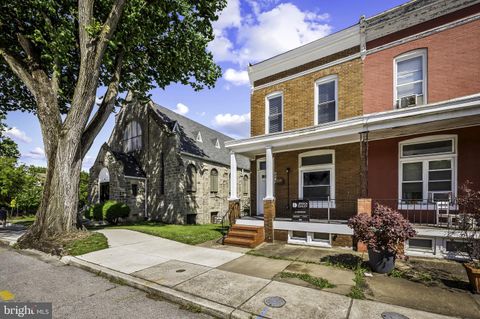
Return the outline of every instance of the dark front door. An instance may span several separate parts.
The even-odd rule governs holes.
[[[102,182],[104,183],[100,183],[100,202],[104,202],[109,200],[109,182]]]

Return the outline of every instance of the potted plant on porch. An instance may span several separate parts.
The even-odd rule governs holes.
[[[468,262],[464,263],[465,268],[470,282],[475,293],[480,293],[480,191],[472,189],[473,184],[467,180],[460,188],[460,194],[458,198],[458,203],[459,213],[457,227],[452,232],[455,236],[460,238],[463,243],[462,247],[464,252],[466,252],[468,256]],[[456,234],[458,232],[461,234]]]
[[[369,263],[373,271],[380,273],[388,273],[394,269],[396,257],[403,257],[403,250],[405,241],[415,236],[416,232],[408,221],[398,212],[388,207],[378,204],[374,208],[372,216],[365,214],[360,214],[353,217],[348,221],[348,226],[354,230],[354,236],[368,247]]]

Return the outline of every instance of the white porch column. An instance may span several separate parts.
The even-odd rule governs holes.
[[[272,147],[267,147],[266,150],[266,195],[265,200],[270,200],[274,199],[273,189],[274,187],[274,175],[273,160]]]
[[[234,200],[238,200],[237,189],[237,163],[236,156],[235,152],[231,151],[230,154],[230,196],[229,200],[231,201]]]

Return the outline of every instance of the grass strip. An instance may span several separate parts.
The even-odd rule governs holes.
[[[327,288],[332,288],[336,287],[336,286],[325,279],[320,277],[315,277],[308,274],[302,273],[285,272],[281,272],[280,274],[280,278],[296,278],[304,281],[315,286],[320,289]]]

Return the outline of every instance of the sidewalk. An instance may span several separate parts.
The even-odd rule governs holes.
[[[280,282],[272,279],[275,274],[289,266],[289,261],[244,255],[237,250],[215,249],[187,245],[161,238],[126,230],[101,230],[109,241],[110,248],[76,257],[63,257],[63,261],[103,275],[143,290],[154,293],[172,301],[196,308],[200,307],[205,313],[224,318],[381,318],[384,312],[395,312],[412,319],[437,319],[449,317],[377,302],[361,300],[354,300],[341,294]],[[278,296],[284,299],[286,304],[278,308],[266,306],[265,298]]]
[[[18,225],[9,223],[7,227],[0,226],[0,242],[2,242],[11,246],[15,244],[20,237],[24,234],[27,228],[28,227],[26,227],[22,225]]]

